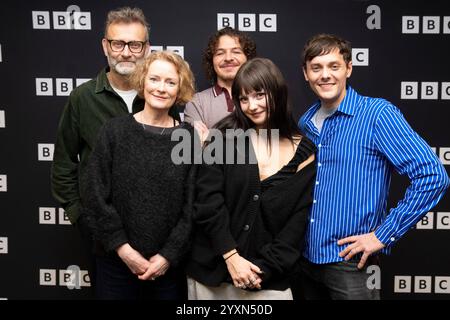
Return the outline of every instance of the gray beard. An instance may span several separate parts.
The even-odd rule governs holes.
[[[107,58],[110,69],[121,75],[128,76],[132,74],[133,74],[136,69],[136,63],[133,64],[135,65],[131,68],[129,67],[121,67],[120,64],[122,62],[119,62],[115,59],[108,56]]]

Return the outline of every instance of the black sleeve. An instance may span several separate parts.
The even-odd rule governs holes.
[[[80,213],[80,205],[79,182],[78,178],[80,145],[78,104],[73,93],[72,93],[64,108],[59,124],[51,173],[51,188],[54,198],[62,205],[72,224],[76,222]]]
[[[112,175],[113,143],[112,134],[108,123],[101,130],[94,149],[90,157],[87,168],[82,179],[82,185],[83,215],[87,215],[88,219],[92,221],[93,231],[94,235],[103,245],[106,251],[113,251],[121,245],[128,242],[127,236],[123,226],[121,218],[112,204],[112,187],[111,183]]]

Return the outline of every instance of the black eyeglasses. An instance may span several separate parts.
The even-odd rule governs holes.
[[[110,45],[111,50],[114,52],[122,52],[127,45],[131,53],[141,53],[146,43],[146,41],[134,41],[126,42],[121,40],[117,40],[107,39]]]

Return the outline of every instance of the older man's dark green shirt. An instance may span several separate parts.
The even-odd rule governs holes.
[[[79,216],[80,201],[79,184],[79,178],[86,166],[90,154],[94,147],[99,130],[105,122],[112,118],[128,114],[128,109],[124,101],[112,88],[106,76],[109,68],[106,68],[99,73],[97,77],[81,85],[73,90],[63,111],[59,124],[54,154],[51,177],[52,193],[56,200],[60,202],[72,223],[76,222]],[[143,109],[144,100],[137,96],[134,100],[132,109],[134,114]]]

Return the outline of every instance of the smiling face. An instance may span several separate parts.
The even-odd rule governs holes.
[[[102,39],[102,44],[105,56],[107,57],[111,72],[126,76],[132,74],[136,68],[136,64],[144,59],[148,52],[149,48],[148,43],[145,43],[143,50],[139,53],[132,53],[127,45],[122,51],[113,51],[110,44],[107,39],[112,40],[120,40],[125,42],[136,41],[146,42],[146,30],[145,26],[139,23],[114,23],[109,26],[107,31],[106,38]]]
[[[232,81],[235,77],[237,72],[243,63],[247,62],[247,58],[243,51],[239,42],[238,38],[231,37],[227,35],[222,35],[219,39],[213,58],[213,63],[214,69],[217,75],[217,81],[219,85],[223,86],[222,82],[227,82]]]
[[[303,70],[305,78],[309,83],[311,88],[321,101],[324,108],[336,108],[344,98],[346,93],[346,81],[350,76],[352,72],[352,64],[350,60],[347,64],[337,48],[327,54],[316,56],[311,60],[306,62],[306,66]]]
[[[180,86],[180,77],[174,64],[164,60],[155,60],[149,66],[144,85],[144,96],[146,104],[151,108],[160,110],[165,109],[169,109],[176,101]]]
[[[267,96],[265,92],[262,90],[258,92],[254,91],[247,93],[243,93],[239,96],[240,106],[243,112],[255,125],[257,129],[263,128],[267,120],[268,115]]]

